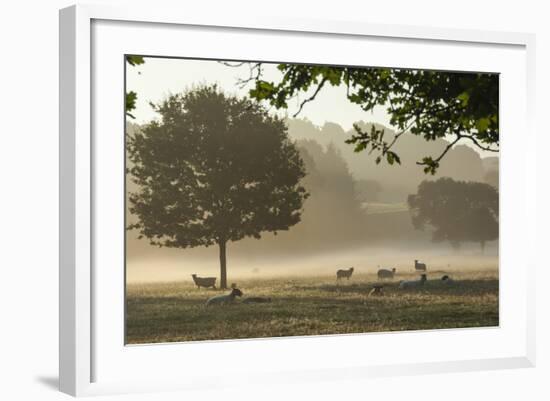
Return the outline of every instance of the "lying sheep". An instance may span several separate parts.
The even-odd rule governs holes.
[[[441,279],[444,284],[450,285],[454,284],[454,280],[450,277],[448,275],[444,275]]]
[[[369,296],[380,296],[384,295],[383,288],[384,286],[380,284],[375,284],[369,293]]]
[[[393,268],[391,270],[387,269],[379,269],[377,273],[379,279],[393,279],[397,269]]]
[[[206,306],[215,305],[221,305],[226,304],[233,303],[235,299],[237,296],[242,297],[243,294],[242,291],[237,288],[233,288],[231,292],[231,293],[224,295],[219,295],[209,298],[206,302]]]
[[[269,303],[272,301],[270,297],[248,297],[243,300],[243,303],[249,304],[254,303]]]
[[[404,289],[422,287],[427,280],[427,278],[426,274],[422,274],[420,278],[420,280],[411,280],[401,281],[399,285],[399,289]]]
[[[207,288],[210,287],[214,289],[216,289],[215,285],[216,279],[216,277],[199,277],[195,274],[190,275],[192,276],[194,282],[197,286],[198,288],[203,287]]]
[[[347,278],[349,280],[352,275],[353,271],[354,271],[354,267],[350,267],[349,269],[340,269],[336,272],[337,280],[339,280],[343,278]]]

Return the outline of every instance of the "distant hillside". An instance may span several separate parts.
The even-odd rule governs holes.
[[[414,193],[421,181],[428,179],[435,179],[446,176],[457,180],[476,181],[483,182],[486,171],[479,153],[465,145],[457,145],[449,151],[443,160],[438,173],[434,176],[426,175],[421,167],[415,163],[426,156],[438,156],[449,143],[441,139],[427,142],[424,138],[412,135],[404,135],[399,139],[394,148],[401,158],[401,165],[390,165],[383,162],[376,166],[375,157],[366,152],[354,153],[353,146],[345,143],[354,131],[344,131],[341,126],[335,123],[328,122],[320,128],[306,119],[289,119],[288,123],[290,136],[296,139],[313,139],[326,146],[332,143],[339,149],[355,179],[372,180],[378,181],[382,187],[379,197],[380,201],[387,202],[404,202],[408,194]],[[395,131],[385,128],[388,141],[393,137]],[[363,129],[370,129],[371,123],[359,122]],[[384,127],[377,124],[378,129]]]
[[[485,172],[484,177],[484,182],[488,184],[493,186],[498,189],[499,187],[499,157],[489,157],[483,159],[483,164]]]
[[[487,172],[491,170],[499,171],[499,157],[487,157],[482,159],[483,166],[485,171]]]

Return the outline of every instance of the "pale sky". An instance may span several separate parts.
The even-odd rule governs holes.
[[[127,66],[127,90],[137,91],[138,97],[136,107],[131,113],[137,118],[131,121],[141,124],[148,122],[157,117],[149,102],[158,103],[169,95],[178,93],[195,85],[203,83],[207,84],[216,83],[227,93],[243,96],[248,94],[251,84],[244,88],[240,88],[237,84],[239,78],[243,79],[249,77],[249,67],[245,65],[238,67],[229,67],[216,61],[206,60],[176,59],[166,58],[145,58],[145,64],[133,67]],[[347,130],[351,129],[354,122],[361,121],[379,123],[389,128],[393,128],[389,123],[389,118],[383,107],[377,107],[371,112],[364,112],[358,105],[350,103],[345,97],[345,90],[343,86],[337,87],[325,86],[314,101],[307,103],[297,117],[306,118],[318,126],[323,126],[325,122],[335,122]],[[278,82],[281,74],[276,68],[276,64],[263,64],[263,79]],[[298,109],[298,100],[289,102],[288,116],[292,116]],[[481,151],[474,147],[483,157],[499,155],[495,153]],[[471,145],[465,140],[464,144]]]

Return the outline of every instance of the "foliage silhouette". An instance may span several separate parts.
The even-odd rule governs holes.
[[[302,247],[316,243],[326,250],[332,247],[351,246],[363,242],[366,230],[366,215],[358,198],[355,187],[355,181],[341,152],[331,143],[324,147],[314,140],[298,140],[297,146],[304,161],[307,175],[302,183],[311,196],[307,201],[303,216],[303,220],[293,233],[298,236],[299,232],[304,234],[293,239],[300,238],[299,246]]]
[[[228,242],[241,240],[246,237],[260,238],[262,233],[286,230],[300,221],[304,201],[309,195],[301,183],[305,175],[304,163],[294,143],[289,140],[286,126],[282,119],[269,114],[255,101],[225,95],[215,85],[200,87],[169,97],[159,105],[153,105],[162,118],[146,125],[127,139],[130,166],[128,171],[138,190],[129,195],[130,212],[137,216],[138,222],[129,225],[128,229],[135,229],[153,245],[177,248],[218,245],[220,254],[220,286],[227,288],[226,247]]]
[[[131,117],[129,118],[135,119],[135,116],[130,112],[136,108],[137,93],[134,91],[130,91],[125,93],[125,110],[126,116]],[[141,65],[145,63],[143,56],[129,55],[126,58],[126,62],[131,66],[136,66]]]
[[[390,124],[399,130],[392,138],[385,138],[385,130],[372,125],[368,131],[358,125],[354,126],[355,132],[345,142],[353,145],[356,152],[365,151],[378,153],[375,159],[377,164],[384,160],[391,165],[401,163],[401,158],[393,148],[403,134],[421,136],[427,141],[433,141],[439,138],[452,138],[447,146],[438,156],[424,156],[416,163],[423,166],[425,173],[435,174],[448,151],[461,140],[469,141],[478,148],[487,151],[498,152],[499,140],[498,112],[499,80],[498,74],[441,72],[436,71],[380,68],[346,67],[311,65],[281,64],[277,67],[283,77],[277,82],[262,80],[262,63],[254,63],[251,68],[250,78],[241,81],[242,85],[251,81],[254,85],[249,94],[257,100],[264,100],[276,108],[288,108],[288,100],[302,93],[306,96],[295,115],[299,114],[307,103],[313,101],[325,86],[345,86],[347,99],[367,111],[379,106],[385,107],[390,119]]]
[[[424,181],[419,185],[417,194],[409,195],[408,202],[414,227],[418,229],[423,229],[427,226],[433,228],[432,238],[433,242],[449,241],[454,248],[459,248],[461,243],[467,241],[479,242],[483,252],[487,241],[498,239],[498,218],[499,202],[498,191],[490,185],[484,183],[474,182],[456,181],[450,178],[442,178],[436,181]]]

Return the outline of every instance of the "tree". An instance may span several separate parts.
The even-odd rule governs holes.
[[[288,108],[288,100],[301,94],[305,96],[295,115],[299,114],[307,103],[313,101],[325,86],[346,86],[346,99],[367,111],[377,106],[385,107],[390,117],[390,123],[399,130],[395,135],[384,138],[384,130],[371,126],[370,130],[364,130],[358,125],[354,126],[355,133],[345,142],[354,145],[356,151],[377,152],[376,163],[384,159],[391,165],[402,163],[399,156],[393,149],[395,144],[403,134],[421,136],[427,141],[433,141],[439,138],[451,138],[446,148],[437,156],[424,156],[417,164],[424,166],[424,173],[435,174],[447,152],[460,141],[469,141],[478,148],[487,151],[498,152],[499,140],[498,110],[499,100],[499,79],[497,74],[444,72],[424,70],[284,64],[276,66],[283,76],[279,82],[262,80],[262,63],[256,63],[251,66],[251,78],[241,81],[242,85],[251,82],[255,85],[250,91],[251,97],[266,101],[277,108]]]
[[[308,195],[301,182],[305,175],[304,164],[294,143],[290,141],[285,124],[280,118],[271,115],[255,101],[225,95],[214,85],[201,87],[168,97],[163,103],[154,106],[162,119],[150,122],[128,139],[127,146],[131,166],[127,170],[140,189],[129,196],[131,212],[137,216],[139,221],[128,228],[135,229],[153,245],[179,248],[218,245],[220,261],[220,286],[227,289],[226,247],[228,242],[248,237],[261,238],[261,233],[287,230],[300,221],[303,203]]]
[[[436,181],[424,181],[419,185],[417,194],[409,195],[408,202],[414,227],[421,230],[428,226],[433,229],[432,240],[436,242],[443,241],[449,241],[453,247],[457,248],[465,241],[479,242],[483,252],[486,241],[498,239],[498,208],[499,202],[498,191],[493,187],[484,183],[475,182],[455,181],[450,178],[442,178]]]
[[[306,166],[307,175],[304,181],[304,185],[310,195],[300,228],[304,234],[301,244],[311,245],[316,242],[326,248],[332,246],[352,245],[364,241],[366,214],[357,196],[354,179],[348,168],[347,163],[338,149],[331,143],[324,147],[314,140],[301,140],[296,142]],[[294,233],[298,233],[298,228]]]

